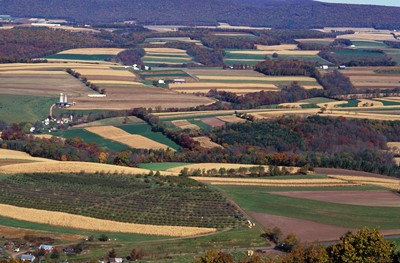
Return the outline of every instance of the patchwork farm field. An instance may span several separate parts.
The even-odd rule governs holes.
[[[282,77],[268,76],[249,70],[240,70],[198,69],[188,69],[187,72],[198,80],[198,82],[193,82],[174,84],[170,84],[169,88],[175,91],[186,93],[207,93],[210,89],[222,90],[235,93],[238,95],[242,95],[253,92],[266,91],[279,91],[279,85],[288,85],[294,81],[298,81],[300,85],[307,89],[315,88],[320,89],[322,88],[314,78],[304,77],[305,76]]]
[[[285,235],[292,231],[303,240],[313,241],[317,240],[321,241],[336,240],[348,230],[353,230],[362,226],[380,227],[383,234],[400,234],[400,225],[397,219],[400,209],[397,205],[392,205],[400,200],[400,195],[369,186],[345,186],[323,187],[296,187],[288,185],[284,187],[269,186],[265,187],[258,186],[226,186],[220,185],[215,187],[222,190],[258,222],[268,228],[275,226],[281,227]],[[347,204],[352,200],[339,200],[342,195],[350,198],[351,194],[358,196],[358,204]],[[318,200],[317,196],[324,196],[322,200]],[[361,193],[362,199],[357,193]]]
[[[0,94],[21,95],[28,95],[46,97],[58,97],[60,93],[66,93],[72,97],[78,97],[87,95],[90,91],[85,85],[65,72],[60,69],[60,71],[26,70],[18,70],[18,67],[14,70],[5,70],[0,66]]]
[[[94,125],[90,125],[82,128],[66,130],[55,135],[67,138],[81,137],[86,142],[95,142],[101,147],[117,151],[122,151],[130,148],[147,149],[166,149],[168,148],[176,150],[181,147],[163,135],[159,132],[153,132],[148,124],[134,124],[130,125],[108,126]]]
[[[343,75],[344,74],[349,77],[351,81],[356,88],[371,89],[392,89],[400,86],[399,79],[400,81],[400,67],[358,67],[356,68],[350,68],[343,71]]]
[[[142,59],[144,63],[149,66],[170,65],[179,65],[193,63],[197,64],[192,57],[188,55],[186,51],[181,49],[167,48],[145,48],[146,55]]]
[[[139,82],[136,75],[127,70],[114,70],[115,66],[111,65],[101,64],[67,63],[40,63],[36,64],[4,64],[0,65],[0,94],[25,95],[52,97],[58,98],[60,92],[68,95],[70,101],[77,102],[72,109],[77,110],[109,109],[116,110],[123,110],[138,107],[154,108],[159,106],[163,108],[176,107],[189,107],[212,103],[214,100],[208,98],[176,93],[169,90],[145,85]],[[87,76],[90,77],[89,81],[94,81],[101,89],[105,89],[107,97],[89,97],[88,94],[98,94],[87,87],[81,82],[64,71],[66,68],[70,68]],[[59,101],[55,98],[54,102]]]
[[[179,236],[213,232],[218,228],[238,226],[240,222],[234,217],[240,213],[231,206],[227,206],[225,198],[218,192],[188,178],[174,177],[155,177],[123,175],[99,175],[86,176],[82,174],[27,174],[17,175],[3,175],[0,179],[3,185],[8,185],[0,191],[0,202],[4,204],[26,208],[68,213],[68,214],[127,223],[161,226],[176,226],[184,226],[206,228],[184,234],[185,228],[178,232],[174,227],[170,227],[170,233],[163,235]],[[144,234],[164,234],[156,229],[151,233]],[[36,188],[35,194],[27,190],[33,186]],[[27,189],[21,191],[20,183],[26,185]],[[125,232],[122,228],[118,232]],[[74,227],[80,228],[80,224]],[[58,200],[64,201],[60,204]],[[47,183],[43,184],[44,179]]]
[[[264,58],[268,56],[271,60],[273,54],[276,53],[278,54],[278,58],[289,59],[295,59],[312,62],[316,62],[320,64],[330,65],[331,63],[322,58],[317,55],[319,51],[306,51],[293,49],[286,49],[276,46],[275,50],[271,50],[275,48],[265,48],[265,46],[258,46],[259,50],[225,50],[226,54],[224,58],[224,63],[227,65],[239,65],[243,64],[250,65],[254,65],[266,59]],[[284,45],[284,47],[292,48],[292,46]],[[261,50],[266,49],[268,50]]]
[[[106,139],[110,140],[129,146],[130,148],[141,149],[152,149],[157,150],[161,149],[166,150],[170,147],[147,138],[140,135],[128,133],[121,129],[117,128],[113,126],[98,126],[96,127],[91,127],[85,128],[85,130],[100,136]]]

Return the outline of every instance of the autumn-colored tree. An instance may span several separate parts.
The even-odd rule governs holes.
[[[395,246],[384,239],[383,235],[380,234],[379,229],[372,229],[365,227],[365,228],[357,230],[355,234],[349,232],[342,236],[339,243],[328,248],[328,253],[333,263],[349,262],[370,263],[376,263],[393,262],[393,258],[395,249]]]
[[[262,234],[262,237],[264,237],[268,239],[276,244],[280,243],[280,241],[282,237],[282,231],[279,227],[275,227],[273,228],[268,228],[264,234]]]
[[[115,258],[117,256],[116,253],[115,249],[113,248],[110,252],[109,250],[108,257],[111,258]]]
[[[196,263],[234,263],[234,260],[232,256],[221,251],[211,250],[209,251],[207,251],[205,255],[200,258]]]
[[[320,244],[303,243],[305,244],[299,244],[289,253],[279,258],[278,261],[280,263],[326,263],[330,262],[328,254],[325,248]]]
[[[297,236],[293,233],[289,233],[282,242],[287,244],[293,246],[293,247],[299,244],[299,240]]]
[[[103,152],[100,152],[99,157],[98,155],[99,163],[105,163],[107,161],[107,157],[108,157],[107,153]]]
[[[240,260],[239,263],[273,263],[274,261],[273,259],[267,258],[263,258],[258,254],[257,253],[249,257],[245,257]]]

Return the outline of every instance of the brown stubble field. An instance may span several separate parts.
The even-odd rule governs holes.
[[[341,71],[345,76],[349,77],[351,81],[356,88],[363,89],[363,88],[370,89],[389,89],[397,87],[400,87],[400,74],[385,74],[377,73],[376,70],[381,70],[400,71],[400,67],[358,67],[356,68],[349,68],[345,70]]]

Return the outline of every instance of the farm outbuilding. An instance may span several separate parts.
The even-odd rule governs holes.
[[[34,262],[36,258],[34,255],[28,254],[25,254],[21,255],[21,261],[26,262]]]
[[[45,253],[50,253],[54,251],[55,249],[55,247],[51,245],[50,245],[43,244],[39,246],[39,250],[40,250],[44,249],[43,250],[47,252]]]
[[[186,80],[184,79],[174,79],[173,82],[175,84],[186,83]]]

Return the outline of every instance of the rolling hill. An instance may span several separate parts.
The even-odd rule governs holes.
[[[400,7],[390,7],[366,5],[335,4],[306,0],[295,1],[291,0],[205,0],[201,1],[193,0],[74,0],[67,1],[57,0],[0,0],[0,14],[8,14],[19,17],[67,18],[79,22],[91,23],[96,22],[111,22],[127,20],[134,20],[146,24],[177,24],[194,25],[215,24],[219,22],[227,22],[234,25],[241,25],[264,26],[278,28],[316,28],[326,26],[359,27],[369,27],[393,29],[400,28]]]

